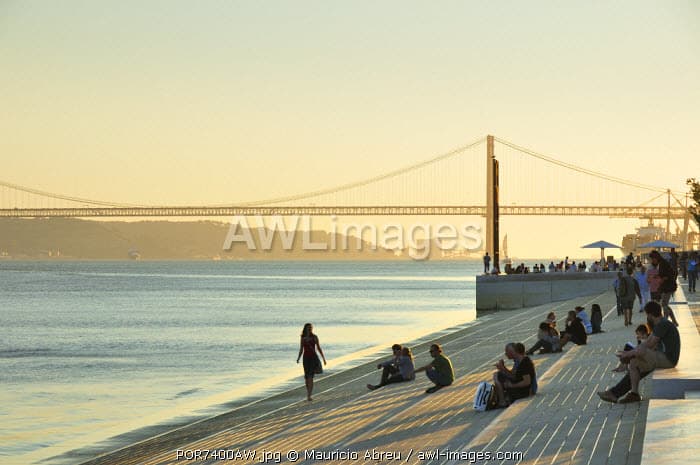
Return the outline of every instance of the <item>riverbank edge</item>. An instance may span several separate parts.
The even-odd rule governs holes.
[[[51,457],[41,462],[53,465],[69,464],[94,465],[102,463],[111,463],[112,457],[129,449],[138,455],[146,451],[150,454],[154,455],[171,450],[173,443],[191,442],[226,429],[232,429],[251,421],[264,418],[284,409],[306,403],[306,393],[303,380],[285,381],[269,391],[274,393],[260,397],[250,396],[237,399],[220,406],[229,410],[209,417],[187,417],[145,427],[112,437],[104,441],[75,449]],[[331,391],[362,375],[375,371],[378,362],[386,360],[391,354],[388,348],[365,357],[367,361],[340,371],[316,378],[314,388],[315,394]],[[480,311],[475,320],[439,330],[405,343],[416,353],[427,350],[430,344],[437,339],[444,343],[460,337],[470,328],[483,322],[485,318],[493,318],[494,312],[488,311]],[[297,387],[286,389],[294,383],[298,383]]]

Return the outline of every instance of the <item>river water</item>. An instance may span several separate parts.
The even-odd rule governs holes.
[[[0,463],[34,463],[65,451],[93,444],[122,433],[184,417],[198,418],[219,413],[230,400],[263,396],[292,383],[302,385],[302,366],[295,364],[302,325],[312,321],[329,363],[327,373],[350,367],[394,342],[404,342],[475,318],[475,277],[482,265],[477,261],[429,262],[251,262],[229,261],[185,262],[127,262],[1,261],[0,270]]]

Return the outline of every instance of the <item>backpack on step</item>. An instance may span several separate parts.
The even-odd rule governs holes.
[[[474,401],[474,409],[481,412],[492,409],[495,404],[495,387],[493,384],[485,382],[480,382],[477,388]]]

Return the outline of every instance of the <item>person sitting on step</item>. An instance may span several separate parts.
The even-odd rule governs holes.
[[[433,359],[431,362],[419,368],[415,369],[415,372],[425,371],[427,376],[435,385],[426,390],[426,393],[433,393],[442,388],[451,385],[455,379],[454,370],[450,359],[443,354],[442,348],[439,344],[435,343],[430,346],[429,352]]]
[[[508,343],[505,348],[505,353],[508,359],[512,359],[514,364],[512,369],[508,369],[505,365],[502,359],[495,365],[498,371],[494,373],[493,378],[495,388],[497,404],[498,408],[504,408],[511,404],[515,400],[533,395],[537,392],[536,374],[534,365],[529,357],[525,355],[525,346],[521,343]]]
[[[583,324],[580,318],[578,318],[576,311],[572,310],[568,312],[565,329],[561,334],[561,341],[560,345],[561,349],[570,341],[578,345],[585,345],[587,342],[587,335]]]
[[[679,359],[681,342],[679,332],[675,325],[663,316],[661,306],[658,302],[652,301],[646,304],[644,309],[646,313],[648,322],[653,328],[651,335],[635,349],[628,351],[622,351],[617,354],[622,362],[629,361],[628,372],[617,385],[608,390],[596,393],[602,400],[615,403],[629,403],[642,401],[639,392],[639,383],[641,379],[656,369],[676,367]]]
[[[384,386],[390,377],[399,373],[399,357],[401,356],[402,346],[399,344],[393,344],[391,348],[392,350],[392,358],[377,365],[377,369],[382,369],[382,373],[379,385],[366,384],[368,389],[375,389],[380,386]]]
[[[540,323],[537,335],[538,340],[526,353],[526,355],[532,355],[536,350],[540,349],[540,354],[557,352],[561,352],[559,333],[546,322]]]
[[[637,344],[635,345],[629,342],[624,345],[623,351],[628,351],[632,350],[637,346],[647,339],[649,332],[648,328],[646,324],[642,324],[637,327],[635,331],[635,335],[637,340]],[[615,372],[626,372],[628,368],[629,361],[623,362],[622,359],[616,368],[611,371]]]
[[[398,373],[394,373],[390,375],[385,379],[383,378],[378,385],[367,384],[367,388],[373,390],[386,385],[406,381],[411,381],[415,379],[413,356],[411,350],[407,347],[401,348],[401,353],[396,360],[398,367]]]
[[[602,327],[603,317],[601,308],[599,304],[592,304],[591,309],[591,316],[592,334],[595,334],[603,332]]]
[[[585,329],[586,334],[588,335],[592,334],[593,330],[592,324],[590,318],[586,312],[584,307],[580,306],[576,306],[575,309],[576,315],[582,322]]]

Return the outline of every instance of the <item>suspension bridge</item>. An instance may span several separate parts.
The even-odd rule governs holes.
[[[493,136],[486,136],[464,146],[419,163],[361,181],[289,196],[212,205],[169,205],[128,204],[90,199],[54,193],[0,181],[0,217],[28,218],[47,217],[105,218],[116,217],[211,217],[291,215],[385,216],[402,215],[468,215],[487,216],[487,159],[484,155],[488,139],[496,146],[495,155],[500,162],[500,215],[581,216],[678,220],[688,221],[687,199],[680,201],[687,194],[664,187],[628,180],[564,162]]]

